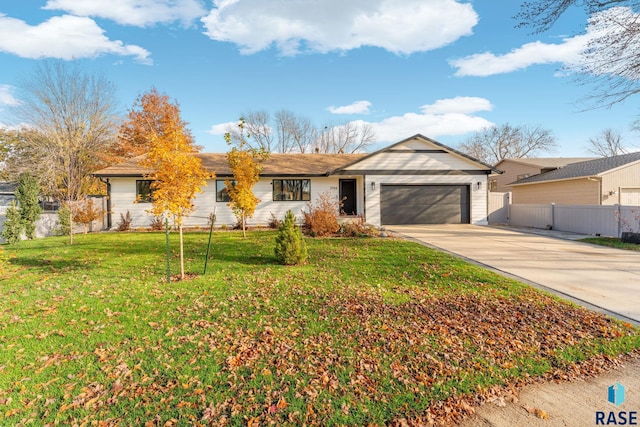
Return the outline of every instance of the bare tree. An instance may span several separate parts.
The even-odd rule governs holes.
[[[99,154],[113,143],[117,124],[115,86],[104,78],[82,72],[75,63],[53,62],[44,62],[37,67],[33,75],[21,82],[19,95],[20,103],[16,110],[17,116],[30,127],[21,134],[21,139],[12,156],[16,169],[26,169],[37,175],[44,191],[69,205],[71,226],[77,204],[87,193],[94,182],[90,174],[101,166]],[[70,235],[70,242],[73,243],[73,230]]]
[[[526,158],[543,151],[554,151],[557,147],[557,141],[550,131],[537,126],[513,126],[507,124],[485,128],[475,134],[458,146],[461,151],[487,164],[494,164],[504,159],[513,158]]]
[[[602,131],[595,137],[589,139],[586,149],[588,152],[601,157],[609,157],[628,153],[628,151],[624,148],[621,135],[618,131],[608,128]]]
[[[320,153],[345,153],[349,154],[363,151],[369,146],[375,142],[375,133],[370,123],[362,122],[348,122],[342,125],[332,126],[325,126],[321,132],[319,132],[313,144],[313,151]]]
[[[349,122],[338,125],[325,126],[322,130],[317,129],[309,119],[295,114],[287,110],[278,110],[272,120],[267,112],[251,112],[242,116],[245,134],[244,139],[237,125],[227,127],[227,133],[231,145],[238,146],[242,143],[247,148],[272,152],[279,152],[283,153],[292,152],[306,153],[310,152],[323,153],[352,153],[363,151],[375,141],[375,132],[370,124],[363,122]]]
[[[582,55],[580,63],[569,68],[580,76],[583,83],[593,83],[598,88],[590,98],[593,106],[610,106],[640,92],[640,68],[640,17],[637,12],[640,6],[640,0],[529,0],[522,4],[520,13],[516,17],[520,22],[519,26],[533,28],[535,33],[548,30],[568,10],[573,7],[580,7],[589,15],[588,32],[592,37]]]
[[[275,115],[275,126],[278,136],[278,143],[279,151],[283,153],[290,152],[297,152],[304,153],[309,151],[317,132],[310,119],[303,116],[298,116],[287,110],[279,110]]]
[[[244,136],[241,132],[241,128],[235,124],[227,127],[226,132],[229,136],[230,145],[238,146],[242,145],[250,149],[263,150],[269,152],[273,151],[277,149],[275,145],[273,128],[270,125],[271,118],[268,112],[264,111],[251,111],[242,115],[241,120],[243,122]]]

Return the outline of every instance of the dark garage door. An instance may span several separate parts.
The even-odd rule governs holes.
[[[469,186],[463,185],[381,185],[381,224],[458,224],[470,222]]]

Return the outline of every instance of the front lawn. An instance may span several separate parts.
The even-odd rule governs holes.
[[[245,239],[233,232],[216,234],[207,276],[201,276],[208,233],[186,234],[187,270],[199,275],[188,281],[165,283],[164,234],[136,233],[78,235],[72,247],[61,237],[19,243],[18,248],[0,247],[0,425],[90,425],[207,426],[388,425],[451,424],[471,409],[467,404],[500,384],[522,383],[543,375],[561,377],[577,372],[576,363],[600,355],[613,356],[640,348],[640,332],[627,325],[566,303],[514,281],[412,242],[389,239],[308,239],[309,264],[287,268],[274,264],[274,232],[253,232]],[[175,273],[177,256],[171,260]]]

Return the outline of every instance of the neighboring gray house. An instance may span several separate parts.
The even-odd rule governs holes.
[[[559,169],[521,179],[511,183],[513,204],[547,204],[551,203],[564,204],[607,205],[619,204],[623,205],[640,206],[640,152],[633,153],[569,164]]]
[[[487,224],[487,176],[494,171],[492,167],[431,139],[418,134],[371,154],[272,154],[264,164],[260,180],[254,188],[255,195],[261,200],[249,225],[267,225],[272,215],[282,219],[288,209],[299,215],[322,194],[329,194],[335,201],[344,200],[343,214],[347,216],[360,215],[371,225],[462,223]],[[98,171],[94,174],[107,183],[110,220],[106,222],[114,227],[120,217],[130,211],[134,227],[148,227],[152,218],[148,212],[151,200],[150,182],[146,177],[149,171],[138,166],[138,157]],[[216,175],[195,199],[195,211],[186,221],[187,226],[206,226],[209,214],[216,213],[216,225],[231,225],[237,222],[229,206],[223,181],[232,177],[224,153],[198,153],[205,168]]]
[[[0,215],[4,216],[6,213],[6,209],[10,206],[12,201],[16,200],[15,191],[17,187],[17,183],[5,182],[0,182]]]

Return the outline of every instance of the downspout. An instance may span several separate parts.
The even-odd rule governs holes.
[[[98,177],[101,182],[105,183],[107,190],[107,230],[110,230],[112,226],[112,222],[111,201],[111,186],[108,178],[104,179],[102,177]]]

